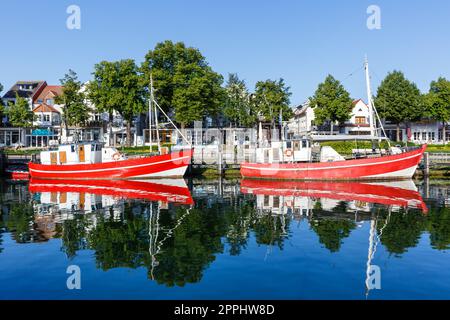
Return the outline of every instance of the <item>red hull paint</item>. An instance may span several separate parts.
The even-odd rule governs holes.
[[[31,193],[48,192],[67,192],[84,193],[102,195],[110,195],[118,198],[133,199],[141,199],[153,201],[159,201],[190,205],[194,203],[189,190],[187,187],[172,185],[155,180],[153,181],[121,180],[112,181],[110,180],[95,180],[91,181],[85,180],[31,179],[29,185],[29,189]]]
[[[11,179],[16,180],[29,180],[30,177],[28,172],[12,172],[10,173]]]
[[[386,156],[375,158],[359,159],[343,161],[318,163],[285,163],[275,164],[245,163],[241,164],[241,173],[244,178],[273,179],[292,180],[350,180],[385,179],[411,178],[427,146],[425,145],[416,150],[396,155]]]
[[[386,185],[355,182],[328,182],[306,181],[281,181],[259,180],[247,180],[245,179],[241,181],[241,192],[246,194],[301,197],[324,198],[345,201],[358,201],[388,205],[395,205],[403,207],[413,207],[421,210],[425,213],[429,211],[419,192],[412,190]]]
[[[77,179],[120,179],[135,178],[147,176],[156,177],[182,177],[189,163],[190,165],[193,149],[171,153],[166,155],[151,156],[103,163],[89,164],[61,165],[46,165],[33,163],[29,163],[30,177],[35,178]],[[172,172],[178,172],[173,175]]]

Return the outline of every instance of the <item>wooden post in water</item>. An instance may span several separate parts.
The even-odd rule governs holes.
[[[218,159],[217,158],[218,168],[218,172],[219,176],[222,176],[223,172],[222,164],[223,160],[222,147],[222,132],[219,128],[219,133],[218,135],[219,137],[217,153]]]

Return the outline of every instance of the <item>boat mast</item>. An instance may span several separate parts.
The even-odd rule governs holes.
[[[369,121],[371,136],[373,137],[377,137],[380,144],[382,137],[380,133],[379,135],[376,126],[376,121],[377,119],[382,133],[387,141],[389,147],[391,146],[386,134],[385,130],[378,113],[374,105],[372,92],[371,88],[369,71],[368,60],[366,55],[364,66],[365,66],[366,82],[368,99],[369,113]],[[377,117],[374,119],[374,115]]]
[[[371,88],[370,81],[369,69],[367,56],[366,55],[364,64],[366,81],[366,85],[368,100],[369,114],[369,118],[370,134],[373,138],[376,134],[374,120],[374,112],[373,105]]]
[[[375,245],[376,223],[376,221],[374,217],[372,217],[370,230],[369,237],[369,243],[368,256],[366,266],[366,282],[365,280],[366,288],[366,298],[368,298],[369,293],[371,289],[370,282],[372,261],[374,256]]]
[[[150,153],[152,153],[152,117],[153,99],[153,90],[152,79],[152,75],[151,78],[150,85],[150,89],[149,108],[149,139],[150,149]]]
[[[158,153],[161,154],[161,149],[159,136],[158,121],[158,116],[157,109],[155,106],[154,111],[155,123],[156,137],[158,149]],[[152,102],[154,99],[154,92],[152,74],[150,77],[150,83],[151,81],[150,87],[151,85],[150,93]]]

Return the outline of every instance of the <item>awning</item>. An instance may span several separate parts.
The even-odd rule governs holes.
[[[49,129],[34,129],[32,132],[32,136],[53,136],[55,135],[53,131]]]

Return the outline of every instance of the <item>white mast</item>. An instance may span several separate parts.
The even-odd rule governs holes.
[[[374,114],[372,96],[370,81],[369,69],[367,56],[366,55],[364,65],[365,69],[366,83],[368,100],[369,114],[369,119],[370,133],[373,138],[376,134],[374,120]]]
[[[150,149],[150,153],[152,153],[152,113],[153,95],[153,90],[152,79],[152,75],[151,78],[150,85],[150,89],[149,108],[149,139]]]
[[[158,149],[158,153],[161,154],[161,149],[159,137],[158,120],[158,116],[157,109],[155,106],[154,110],[155,126],[156,133],[156,137]],[[151,84],[151,91],[150,89],[151,95],[151,99],[153,102],[154,98],[154,94],[153,83],[152,74],[150,78]]]
[[[366,265],[366,282],[365,280],[366,288],[366,298],[367,298],[371,289],[370,283],[371,269],[372,262],[374,255],[374,247],[375,241],[376,227],[376,223],[375,218],[372,218],[369,236],[369,242],[368,257]]]
[[[161,147],[159,139],[158,122],[158,111],[155,106],[154,111],[153,109],[152,111],[153,103],[153,102],[155,98],[153,92],[154,92],[153,85],[153,76],[150,74],[150,117],[152,112],[153,111],[155,112],[155,122],[156,138],[156,142],[158,145],[158,153],[161,154]],[[151,124],[150,123],[150,128],[151,128]],[[150,135],[151,133],[151,129],[150,130]]]

